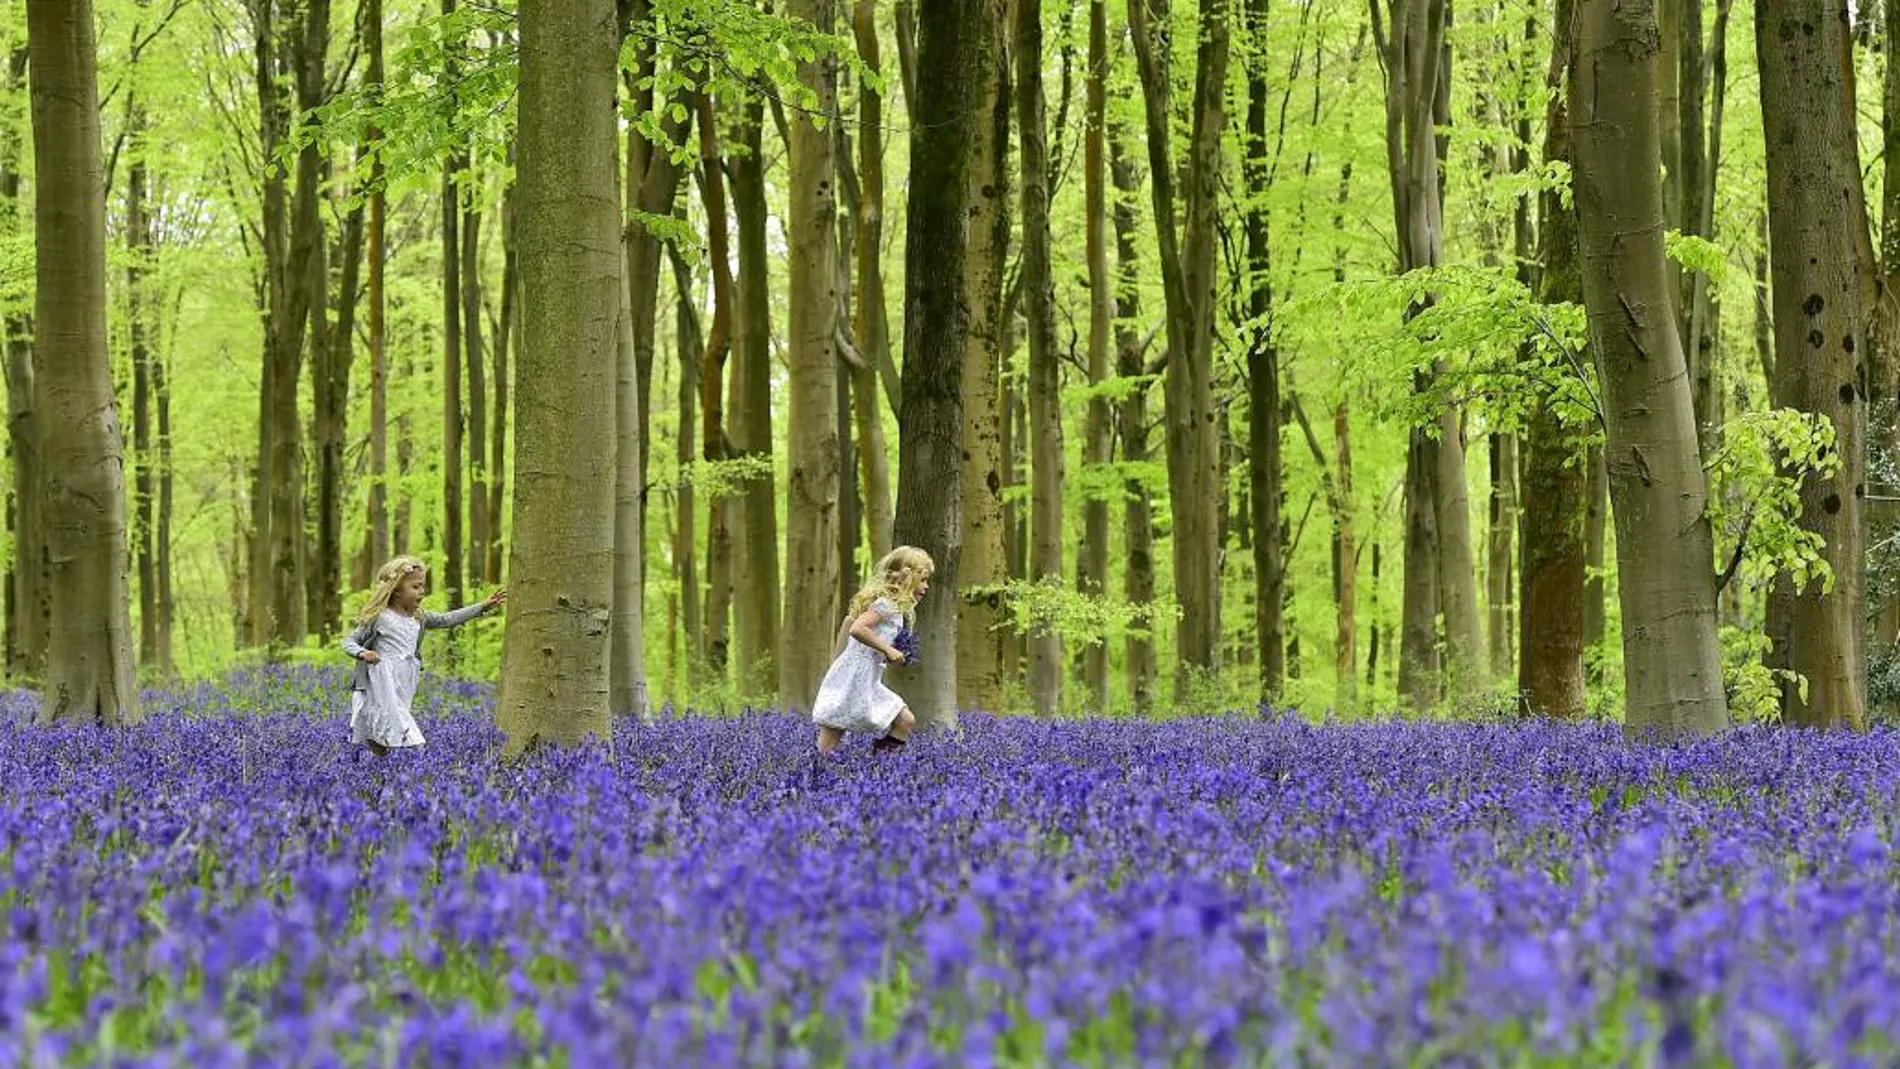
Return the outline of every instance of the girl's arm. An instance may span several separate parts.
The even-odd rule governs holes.
[[[834,659],[842,655],[846,647],[847,640],[851,633],[854,620],[848,616],[842,622],[837,637],[833,655]]]
[[[880,652],[888,661],[901,664],[905,659],[903,653],[886,644],[876,633],[874,628],[885,616],[873,606],[849,622],[849,634],[862,643]]]
[[[375,625],[373,621],[361,626],[344,636],[341,644],[343,649],[351,658],[361,660],[370,659],[373,664],[376,659],[374,652],[367,647],[367,643],[373,638]]]
[[[499,605],[506,600],[506,588],[500,588],[483,601],[444,613],[423,612],[423,623],[425,629],[440,629],[457,627],[481,616]]]

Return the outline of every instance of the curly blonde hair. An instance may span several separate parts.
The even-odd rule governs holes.
[[[877,565],[872,579],[855,594],[850,602],[848,617],[854,618],[861,614],[877,599],[884,598],[893,602],[908,620],[916,602],[916,588],[919,583],[930,578],[934,572],[934,562],[926,552],[913,546],[898,546],[889,552]]]
[[[406,577],[417,572],[426,572],[426,565],[419,557],[402,555],[390,560],[378,571],[372,593],[357,614],[355,621],[358,626],[374,620],[387,608],[396,589]]]

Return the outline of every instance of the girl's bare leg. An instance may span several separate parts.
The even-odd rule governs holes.
[[[820,753],[829,753],[835,750],[841,742],[844,735],[842,730],[826,726],[819,726],[817,737],[817,748]]]
[[[886,734],[874,743],[874,750],[885,751],[898,749],[906,745],[915,725],[914,715],[906,707],[900,710]]]
[[[390,748],[374,740],[366,740],[365,744],[372,754],[380,758],[384,758],[388,756]]]

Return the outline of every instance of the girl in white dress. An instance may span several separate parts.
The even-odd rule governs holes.
[[[915,547],[899,546],[879,562],[873,579],[853,597],[838,637],[836,658],[824,677],[812,709],[812,719],[818,727],[817,748],[822,754],[834,751],[847,731],[876,735],[875,751],[896,750],[906,744],[916,721],[900,697],[881,682],[887,664],[903,664],[907,656],[892,643],[906,626],[917,601],[925,595],[935,566],[928,554]]]
[[[342,647],[357,663],[353,678],[350,720],[352,741],[383,757],[391,748],[418,747],[426,741],[411,713],[422,663],[418,651],[423,630],[457,627],[499,606],[507,598],[505,589],[498,589],[484,601],[443,614],[422,611],[421,602],[426,589],[426,567],[419,558],[399,555],[380,570],[373,593],[357,616],[355,629],[343,639]]]

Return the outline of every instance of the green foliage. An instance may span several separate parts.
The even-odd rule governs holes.
[[[1717,534],[1718,568],[1740,553],[1738,577],[1762,585],[1785,573],[1800,591],[1818,579],[1824,591],[1832,588],[1834,577],[1821,555],[1822,538],[1799,527],[1801,481],[1811,474],[1825,477],[1840,468],[1833,427],[1826,417],[1783,408],[1746,413],[1724,426],[1721,445],[1707,464],[1710,487],[1708,511]]]
[[[1006,622],[1020,635],[1044,628],[1071,644],[1087,646],[1101,644],[1112,635],[1133,632],[1147,634],[1158,608],[1154,603],[1133,603],[1112,595],[1097,595],[1077,590],[1058,577],[1046,577],[1040,580],[1013,580],[1002,584],[965,586],[959,593],[966,599],[1000,596],[1007,612]]]
[[[771,475],[773,471],[773,460],[770,456],[751,454],[713,460],[695,459],[682,466],[679,483],[711,497],[728,497],[745,492],[747,483]]]
[[[1719,629],[1725,682],[1731,719],[1743,723],[1773,724],[1780,722],[1781,692],[1784,685],[1796,686],[1805,700],[1807,683],[1799,674],[1786,669],[1768,667],[1764,660],[1773,644],[1765,633],[1728,626]]]
[[[1711,281],[1719,283],[1727,273],[1728,251],[1721,246],[1704,238],[1688,235],[1672,230],[1665,235],[1665,249],[1669,258],[1686,269],[1708,275]]]

